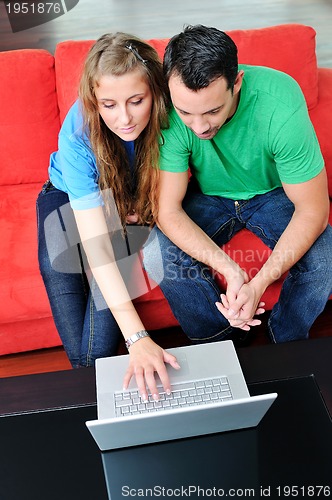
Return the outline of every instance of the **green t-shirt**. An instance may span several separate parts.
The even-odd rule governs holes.
[[[170,127],[163,131],[163,142],[160,149],[160,169],[172,172],[184,172],[189,168],[197,180],[204,194],[215,195],[237,200],[249,199],[258,194],[262,194],[281,186],[281,182],[292,184],[304,182],[316,176],[322,169],[324,164],[317,138],[308,114],[306,103],[301,90],[296,81],[286,74],[266,67],[239,65],[244,71],[244,75],[239,104],[236,112],[229,122],[225,123],[212,140],[200,140],[182,121],[173,108],[170,113]]]

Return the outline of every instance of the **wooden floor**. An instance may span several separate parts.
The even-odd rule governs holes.
[[[30,374],[72,369],[63,348],[59,347],[57,348],[47,349],[19,354],[9,355],[1,357],[0,366],[0,378]],[[161,330],[152,335],[155,341],[165,349],[176,346],[188,345],[189,343],[187,338],[180,328],[173,328],[168,330]],[[329,301],[324,312],[317,319],[310,332],[310,337],[314,338],[332,336],[332,301]],[[266,335],[266,324],[268,317],[268,313],[265,313],[261,326],[252,328],[248,339],[239,346],[245,348],[247,347],[268,344],[269,341]],[[119,354],[125,354],[126,350],[123,343],[120,347]]]
[[[332,4],[331,0],[185,0],[179,2],[169,2],[162,0],[80,0],[77,6],[65,14],[51,21],[36,27],[13,33],[7,15],[4,1],[0,2],[0,51],[33,48],[46,49],[53,53],[58,42],[70,39],[95,39],[105,32],[123,31],[135,34],[144,38],[167,38],[182,30],[184,25],[199,23],[217,27],[223,30],[256,28],[287,23],[300,23],[312,26],[317,31],[317,57],[319,66],[332,67]],[[62,348],[56,348],[16,355],[5,356],[0,359],[0,377],[11,376],[57,370],[69,369],[70,365]],[[332,335],[332,300],[325,311],[317,320],[311,332],[312,337]],[[178,328],[170,331],[160,331],[156,340],[165,348],[186,343],[186,337]],[[262,326],[252,330],[251,344],[255,345],[268,342],[265,336],[266,317]]]
[[[332,18],[332,0],[183,0],[178,2],[162,0],[80,0],[72,10],[53,20],[35,27],[12,33],[5,7],[5,1],[0,1],[0,50],[8,50],[22,48],[43,48],[53,52],[58,42],[70,39],[95,39],[104,33],[114,31],[125,31],[145,38],[162,37],[166,38],[181,31],[186,24],[203,24],[213,26],[223,30],[255,28],[287,23],[302,23],[314,27],[317,33],[317,53],[319,66],[332,67],[332,38],[331,34]],[[25,23],[29,25],[28,14]]]

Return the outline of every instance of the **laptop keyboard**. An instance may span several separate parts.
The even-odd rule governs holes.
[[[180,383],[172,385],[172,393],[169,395],[165,393],[162,387],[158,387],[160,397],[159,401],[155,401],[150,393],[148,399],[145,403],[140,396],[138,390],[131,390],[114,393],[115,413],[117,417],[141,414],[172,409],[176,409],[191,406],[203,405],[209,403],[218,403],[222,401],[228,401],[233,399],[228,380],[226,376],[222,376],[217,378],[197,380],[190,382]]]

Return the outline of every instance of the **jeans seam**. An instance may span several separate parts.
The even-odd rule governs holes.
[[[206,276],[204,271],[205,271],[206,268],[202,265],[202,277],[206,283],[207,283],[214,288],[215,292],[220,296],[220,289],[218,285],[216,283],[212,276],[210,278],[210,275]],[[199,285],[199,282],[198,283]],[[204,288],[203,289],[204,291]]]
[[[204,341],[208,341],[222,335],[225,337],[228,335],[228,330],[232,330],[231,324],[224,329],[211,336],[202,338],[200,337],[191,337],[187,335],[190,340],[194,342],[196,341],[199,342]],[[213,279],[212,277],[210,280],[210,277],[205,275],[204,271],[204,267],[202,265],[202,271],[201,275],[202,279],[211,286],[212,286],[216,293],[220,295],[220,290],[219,288]],[[205,290],[203,286],[198,282],[198,284],[201,289],[207,300],[211,303],[209,297],[205,292]]]
[[[275,344],[279,342],[277,341],[271,325],[272,319],[276,316],[278,312],[277,309],[280,310],[280,295],[278,299],[278,300],[273,309],[271,312],[268,322],[268,325],[269,331],[271,335],[272,340]],[[285,289],[287,284],[291,281],[293,277],[290,272],[284,280],[282,285],[281,294],[285,295]],[[284,303],[289,303],[289,296],[291,293],[294,286],[294,280],[288,288],[288,290],[287,297],[282,297]]]
[[[40,222],[40,216],[39,209],[38,198],[36,201],[36,208],[37,224],[37,229],[38,245],[39,243],[39,238]]]
[[[223,338],[227,336],[232,330],[232,328],[231,326],[227,326],[225,329],[220,331],[215,334],[208,337],[202,337],[204,338],[198,337],[190,337],[188,334],[187,336],[191,341],[200,343],[212,340],[221,335],[223,335]]]
[[[90,304],[90,310],[89,331],[89,337],[87,355],[87,366],[91,366],[91,359],[92,361],[91,355],[93,348],[92,343],[93,345],[94,335],[94,317],[93,298],[91,293]]]
[[[277,343],[272,327],[270,321],[271,323],[271,317],[273,317],[273,315],[271,312],[268,322],[268,329],[270,338],[272,342],[273,343]]]
[[[246,225],[246,228],[251,231],[251,233],[259,237],[263,243],[267,245],[270,249],[275,247],[275,244],[276,246],[278,240],[275,240],[271,238],[269,238],[261,226],[257,225],[252,225],[249,221]],[[266,243],[268,242],[272,242],[273,244],[273,246]],[[262,234],[261,235],[257,235],[258,231]],[[256,232],[252,229],[256,229],[257,230]],[[263,238],[264,236],[264,240]]]
[[[218,235],[225,232],[225,227],[227,228],[228,225],[230,225],[228,232],[227,241],[226,241],[222,244],[225,244],[229,242],[232,238],[234,236],[233,232],[235,224],[235,219],[232,217],[215,231],[210,237],[213,241],[217,238]]]

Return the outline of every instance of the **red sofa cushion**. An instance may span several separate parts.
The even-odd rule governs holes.
[[[57,148],[57,135],[60,127],[59,114],[55,89],[54,57],[45,50],[27,49],[0,53],[0,78],[2,91],[0,95],[0,137],[6,139],[1,141],[0,156],[0,185],[5,185],[36,182],[46,180],[50,153]]]
[[[332,143],[331,139],[332,121],[332,68],[318,68],[318,74],[319,78],[318,82],[319,94],[317,106],[310,111],[310,117],[315,129],[320,145],[322,153],[324,157],[327,173],[330,198],[332,199]]]
[[[69,109],[76,99],[77,99],[79,82],[85,59],[89,50],[95,41],[93,40],[88,40],[84,41],[68,41],[57,44],[54,57],[55,57],[55,65],[56,81],[58,100],[58,104],[60,112],[60,119],[62,123]]]
[[[36,199],[41,187],[41,183],[33,183],[9,186],[0,186],[1,211],[0,224],[0,283],[1,324],[16,321],[22,321],[41,318],[50,316],[50,308],[45,289],[39,271],[37,256],[37,242]]]
[[[318,96],[318,89],[317,64],[315,50],[315,30],[307,26],[295,24],[289,24],[258,29],[227,31],[239,48],[239,62],[248,64],[269,66],[287,73],[294,77],[300,85],[306,98],[309,110],[316,105]],[[71,104],[77,99],[77,89],[84,59],[93,43],[92,39],[87,41],[66,41],[58,44],[55,53],[55,62],[57,87],[60,112],[62,122]],[[162,60],[168,39],[152,39],[147,41],[155,48]]]
[[[228,32],[238,47],[239,55],[239,62],[245,64],[260,65],[270,67],[285,72],[294,78],[299,84],[304,94],[309,109],[313,108],[317,103],[318,97],[318,80],[315,37],[316,33],[312,27],[296,24],[287,24],[289,25],[276,26],[259,29],[249,30],[239,30]]]
[[[41,188],[41,183],[31,183],[26,184],[7,186],[0,186],[1,211],[0,218],[0,329],[0,355],[53,346],[62,344],[54,325],[46,292],[39,270],[37,252],[37,240],[36,199]],[[149,330],[167,327],[176,323],[169,306],[160,289],[151,283],[151,291],[135,300],[138,311]]]

